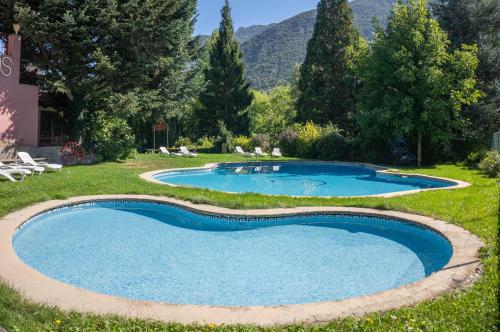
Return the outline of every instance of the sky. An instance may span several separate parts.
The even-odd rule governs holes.
[[[242,27],[246,27],[251,25],[277,23],[302,12],[316,8],[318,0],[230,0],[230,4],[232,9],[232,15],[235,29]],[[217,29],[221,18],[220,12],[225,0],[198,0],[198,15],[195,34],[202,34],[207,35],[211,34],[213,30]]]

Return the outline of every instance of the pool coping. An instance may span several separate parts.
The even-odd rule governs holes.
[[[323,198],[327,199],[336,198],[344,199],[355,198],[366,198],[373,197],[388,198],[408,195],[427,191],[446,190],[462,189],[470,186],[471,184],[467,182],[459,180],[441,177],[432,176],[414,173],[401,173],[394,169],[368,163],[328,161],[286,160],[282,161],[276,160],[266,160],[262,161],[249,161],[233,162],[209,163],[199,167],[179,168],[150,171],[140,174],[140,178],[146,181],[171,187],[205,190],[230,194],[242,195],[249,194],[255,194],[274,197],[312,198]],[[454,185],[448,187],[432,188],[427,188],[410,190],[380,194],[352,196],[310,196],[288,195],[279,195],[256,193],[245,193],[225,191],[219,191],[206,188],[190,186],[185,186],[162,182],[154,177],[160,174],[183,171],[210,170],[218,166],[223,165],[241,164],[250,162],[255,163],[305,163],[328,164],[334,164],[350,166],[354,166],[373,169],[378,173],[434,180],[439,180],[454,183]]]
[[[118,315],[132,318],[149,319],[187,324],[251,324],[266,326],[299,323],[318,323],[349,316],[361,316],[368,313],[387,310],[411,305],[434,298],[444,293],[470,286],[481,275],[481,265],[478,254],[483,244],[478,238],[461,227],[427,217],[402,212],[348,207],[307,207],[254,210],[236,210],[206,205],[199,205],[173,198],[141,195],[100,195],[76,197],[65,200],[54,200],[36,204],[0,218],[0,278],[19,291],[29,299],[36,302],[58,307],[67,311],[73,310],[102,315]],[[430,228],[446,237],[453,247],[453,254],[449,262],[442,270],[414,283],[375,294],[336,301],[315,303],[272,306],[238,307],[224,307],[197,305],[182,305],[130,300],[97,293],[57,281],[26,265],[15,253],[12,242],[15,232],[27,221],[37,215],[63,206],[100,201],[112,201],[114,200],[129,200],[169,204],[184,208],[195,212],[231,216],[283,216],[313,213],[337,213],[361,215],[400,219]]]

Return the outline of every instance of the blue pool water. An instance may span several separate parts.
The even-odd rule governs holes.
[[[301,196],[358,196],[382,194],[418,189],[437,188],[452,186],[452,182],[434,179],[410,177],[380,173],[371,168],[330,163],[301,163],[285,162],[287,163],[223,164],[210,170],[189,170],[163,173],[155,176],[157,180],[169,184],[202,188],[226,192],[243,193],[250,192],[263,194]]]
[[[177,207],[155,203],[115,201],[91,203],[64,208],[35,217],[18,231],[13,240],[15,250],[20,258],[30,266],[57,280],[96,292],[133,299],[182,304],[197,304],[238,306],[293,304],[335,300],[376,293],[417,281],[440,269],[447,264],[452,254],[452,248],[447,240],[433,231],[408,223],[371,217],[332,215],[318,215],[249,219],[230,219],[197,214]]]

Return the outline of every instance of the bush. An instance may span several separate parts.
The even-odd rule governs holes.
[[[317,126],[312,122],[307,122],[304,126],[300,128],[298,132],[297,149],[298,156],[302,158],[315,158],[315,146],[321,135],[321,127]]]
[[[102,114],[99,114],[92,120],[89,140],[92,149],[101,160],[111,161],[115,161],[119,159],[125,159],[134,152],[135,137],[127,123],[124,119],[109,116]]]
[[[186,137],[180,136],[176,142],[175,141],[174,147],[178,148],[182,146],[184,146],[188,148],[189,149],[195,149],[196,147],[196,146],[192,141],[190,138]]]
[[[197,149],[202,150],[211,150],[215,148],[215,139],[216,138],[212,137],[205,136],[197,140]]]
[[[238,136],[234,138],[233,139],[233,143],[234,147],[238,146],[242,147],[243,150],[248,151],[252,151],[254,147],[252,138],[245,136]]]
[[[299,136],[296,129],[292,127],[288,127],[283,131],[279,134],[278,138],[279,142],[279,145],[282,150],[283,153],[289,156],[296,156],[297,154],[297,141]]]
[[[465,162],[465,166],[466,166],[471,169],[477,169],[482,160],[486,157],[487,152],[483,150],[481,151],[473,152],[469,154]]]
[[[479,164],[479,169],[485,174],[490,177],[495,177],[499,176],[500,172],[500,155],[499,153],[494,151],[489,151],[491,152],[487,152],[482,160]]]
[[[352,159],[352,153],[354,145],[352,140],[347,138],[342,135],[342,131],[338,128],[330,124],[323,128],[320,136],[315,145],[315,158],[323,160],[332,160],[347,161]]]
[[[233,141],[234,139],[234,135],[227,127],[223,120],[219,120],[218,122],[219,134],[216,140],[217,147],[218,147],[221,152],[222,150],[222,145],[226,143],[227,151],[233,151],[234,149]]]
[[[258,134],[253,137],[253,145],[256,147],[261,147],[263,151],[270,151],[271,147],[271,139],[269,135],[267,134]]]

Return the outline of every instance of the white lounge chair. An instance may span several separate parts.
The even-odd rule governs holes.
[[[186,157],[197,157],[198,155],[199,154],[191,152],[186,148],[188,147],[182,146],[181,145],[180,150],[182,155]]]
[[[245,152],[240,146],[236,146],[235,149],[237,154],[242,155],[248,157],[252,157],[256,155],[254,154],[249,152]]]
[[[272,157],[278,157],[278,158],[282,157],[282,154],[279,148],[274,148],[272,152]]]
[[[256,156],[260,157],[264,157],[268,156],[268,154],[262,151],[263,150],[259,147],[255,147],[255,152]]]
[[[182,156],[182,154],[181,153],[177,153],[171,152],[166,148],[164,147],[160,147],[160,153],[161,155],[172,156],[172,155],[175,156]]]
[[[23,181],[26,174],[23,170],[16,170],[0,169],[0,177],[3,177],[7,179],[12,182],[14,182]],[[21,176],[21,178],[22,179],[18,180],[13,176],[16,174]]]
[[[23,168],[22,166],[15,164],[7,165],[0,161],[0,170],[3,170],[8,172],[10,171],[17,170],[17,171],[25,173],[25,175],[30,175],[34,173],[31,170]]]
[[[44,162],[38,162],[34,161],[30,155],[28,153],[24,152],[18,152],[17,155],[21,160],[23,165],[38,167],[42,167],[47,170],[59,171],[61,170],[63,166],[59,164],[51,164]]]
[[[39,175],[45,171],[46,170],[42,167],[38,166],[32,166],[16,164],[5,164],[2,162],[0,162],[0,170],[22,170],[27,175],[33,175],[34,173],[38,173]]]

